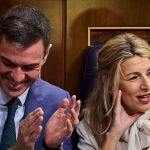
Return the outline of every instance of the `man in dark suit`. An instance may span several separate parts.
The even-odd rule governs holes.
[[[76,96],[72,96],[70,102],[70,96],[68,92],[42,80],[39,76],[42,66],[45,62],[49,53],[51,47],[50,40],[50,25],[48,20],[43,13],[34,7],[22,5],[12,7],[9,11],[5,13],[0,22],[0,123],[0,149],[3,150],[9,149],[14,150],[21,150],[25,149],[27,150],[58,149],[71,150],[71,142],[69,138],[78,122],[78,118],[80,106],[80,100],[76,101]],[[13,101],[18,101],[17,107],[16,107],[14,119],[15,131],[15,137],[16,141],[11,142],[12,133],[7,133],[11,130],[8,127],[7,122],[9,114],[9,107],[13,109],[12,106],[8,106]]]

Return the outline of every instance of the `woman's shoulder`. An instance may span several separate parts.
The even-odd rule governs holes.
[[[90,128],[84,119],[82,119],[78,125],[76,129],[77,134],[79,135],[79,140],[78,147],[84,147],[84,148],[88,146],[89,147],[93,150],[94,148],[94,150],[97,149],[95,150],[99,149],[96,141],[94,137]]]
[[[88,133],[91,134],[92,134],[91,130],[87,123],[86,123],[85,119],[82,119],[77,126],[77,133],[78,131],[81,132],[79,131],[87,133],[88,135]]]

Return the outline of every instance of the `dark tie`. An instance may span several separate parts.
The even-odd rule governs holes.
[[[6,150],[11,147],[16,143],[16,136],[15,127],[14,118],[16,110],[19,104],[21,104],[20,100],[18,98],[14,98],[12,99],[7,103],[8,109],[8,115],[5,122],[3,130],[1,139],[1,143],[0,150]]]

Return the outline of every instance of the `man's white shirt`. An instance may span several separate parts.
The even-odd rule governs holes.
[[[7,117],[8,110],[7,106],[5,106],[11,98],[12,97],[10,97],[4,93],[4,92],[0,86],[0,141],[1,143],[1,138],[3,129],[5,122],[5,121]],[[24,116],[25,106],[24,107],[25,102],[29,89],[29,88],[21,95],[17,97],[19,98],[22,105],[23,106],[18,106],[18,109],[16,111],[14,121],[15,121],[16,133],[16,139],[17,137],[19,128],[19,124],[23,116]]]

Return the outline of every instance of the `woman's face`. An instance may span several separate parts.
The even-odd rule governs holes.
[[[128,59],[124,62],[121,65],[121,77],[119,85],[119,87],[122,92],[122,102],[125,106],[128,113],[144,112],[150,109],[150,59],[146,57],[143,57],[135,56],[133,57]]]

